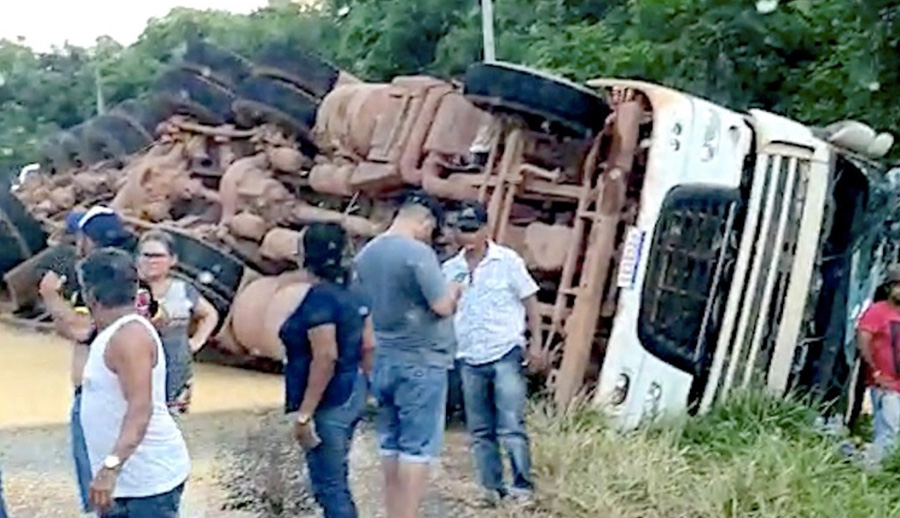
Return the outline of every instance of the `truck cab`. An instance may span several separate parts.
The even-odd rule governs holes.
[[[871,139],[855,142],[844,132],[828,141],[810,128],[780,116],[757,110],[742,114],[660,86],[627,81],[597,80],[589,84],[601,88],[617,86],[643,92],[653,107],[653,133],[639,213],[630,234],[638,236],[620,265],[618,303],[594,399],[607,410],[618,427],[632,428],[649,419],[689,412],[703,412],[735,391],[758,385],[779,396],[791,391],[835,400],[847,394],[854,370],[853,322],[861,307],[873,293],[886,259],[882,251],[888,186],[881,167],[870,156],[840,145],[869,149]]]

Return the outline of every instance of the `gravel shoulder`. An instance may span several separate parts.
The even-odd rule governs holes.
[[[301,454],[291,445],[281,416],[274,410],[231,412],[188,416],[182,423],[191,451],[193,463],[192,476],[185,495],[183,518],[319,517],[310,493]],[[3,471],[4,493],[12,518],[74,518],[82,516],[77,510],[77,498],[68,447],[67,429],[61,425],[0,431],[0,465]],[[444,458],[433,470],[433,481],[423,509],[423,516],[429,518],[461,518],[486,515],[471,505],[478,490],[471,481],[471,463],[465,433],[452,427],[447,433]],[[360,426],[351,455],[351,474],[354,493],[362,517],[383,518],[382,483],[375,435],[370,424],[366,422]]]

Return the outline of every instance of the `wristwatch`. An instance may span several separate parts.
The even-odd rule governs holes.
[[[297,423],[303,426],[307,425],[309,424],[311,420],[311,416],[307,414],[299,414],[296,419]]]
[[[103,464],[104,469],[116,471],[120,468],[122,463],[120,458],[115,455],[109,455],[104,459]]]

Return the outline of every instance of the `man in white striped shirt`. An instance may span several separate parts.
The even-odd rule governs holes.
[[[485,492],[486,504],[495,505],[503,498],[530,499],[533,487],[530,471],[530,447],[524,417],[527,394],[525,367],[542,372],[546,367],[546,358],[541,344],[540,319],[537,302],[538,287],[528,271],[523,260],[515,251],[492,242],[488,239],[487,216],[483,205],[470,203],[460,211],[456,224],[456,237],[462,248],[459,254],[446,262],[443,267],[446,279],[462,283],[464,288],[454,319],[454,329],[457,342],[457,358],[461,360],[460,366],[467,426],[473,437],[473,450],[481,484]],[[511,460],[513,481],[510,487],[504,485],[502,460],[499,448],[501,444]],[[526,315],[530,330],[530,346],[525,350]]]

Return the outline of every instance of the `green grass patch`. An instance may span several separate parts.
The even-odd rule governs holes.
[[[820,434],[814,426],[815,412],[798,402],[777,399],[758,394],[741,394],[704,416],[627,434],[616,433],[605,426],[602,417],[593,410],[583,410],[561,419],[546,407],[535,408],[531,417],[532,441],[540,504],[538,515],[571,518],[617,517],[626,518],[727,517],[791,518],[796,517],[900,517],[900,462],[875,475],[866,473],[839,454],[837,439]]]

